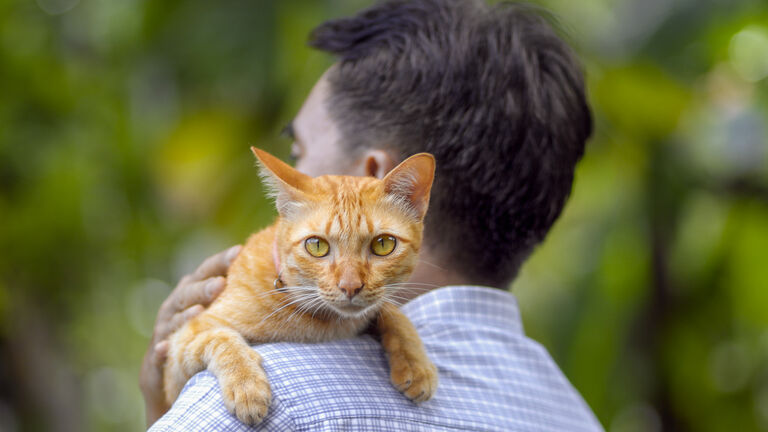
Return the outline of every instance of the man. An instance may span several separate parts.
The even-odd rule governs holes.
[[[312,176],[327,174],[384,175],[406,156],[426,150],[436,156],[437,168],[419,263],[410,281],[415,286],[402,309],[414,323],[441,377],[435,398],[417,407],[389,385],[386,360],[378,343],[368,336],[316,345],[281,343],[255,346],[262,356],[275,395],[268,416],[256,430],[600,430],[600,424],[542,347],[524,336],[514,297],[505,291],[534,247],[541,242],[560,213],[571,189],[574,169],[592,128],[580,69],[570,50],[532,8],[507,3],[492,7],[475,0],[394,0],[379,4],[354,17],[325,23],[312,33],[310,45],[337,55],[340,60],[321,77],[287,131],[295,137],[292,152],[298,169]],[[155,335],[141,376],[149,423],[165,411],[159,387],[167,334],[204,308],[223,288],[226,268],[237,252],[235,248],[207,260],[195,274],[184,278],[159,313]],[[235,430],[246,429],[224,407],[216,379],[205,371],[193,378],[169,412],[153,426],[152,430]]]

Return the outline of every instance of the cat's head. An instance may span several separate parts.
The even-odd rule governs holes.
[[[262,175],[274,196],[279,216],[276,247],[282,282],[297,296],[304,296],[300,302],[308,312],[320,311],[346,317],[361,317],[376,310],[385,301],[396,301],[399,289],[397,284],[406,282],[414,268],[422,241],[423,222],[428,206],[435,165],[433,155],[421,153],[406,159],[383,178],[326,175],[315,178],[304,175],[266,152],[252,148],[260,163]]]

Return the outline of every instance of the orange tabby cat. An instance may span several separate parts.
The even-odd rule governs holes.
[[[307,177],[264,151],[252,148],[261,166],[262,175],[274,194],[279,217],[273,225],[251,236],[229,270],[226,289],[206,311],[190,321],[172,336],[164,375],[166,400],[171,404],[191,375],[207,368],[218,378],[226,407],[244,423],[257,424],[266,415],[271,399],[271,392],[259,354],[247,344],[278,341],[317,342],[356,336],[374,321],[389,360],[392,384],[414,402],[430,399],[437,387],[437,371],[427,356],[414,328],[392,300],[398,283],[406,281],[416,264],[434,171],[434,157],[425,153],[414,155],[400,164],[384,178],[336,176]]]

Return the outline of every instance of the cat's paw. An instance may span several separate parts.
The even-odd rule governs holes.
[[[255,425],[261,422],[267,414],[271,401],[271,390],[266,377],[263,373],[261,374],[251,374],[240,379],[227,380],[227,383],[222,382],[222,391],[225,407],[242,422],[249,425]]]
[[[391,378],[392,384],[407,397],[414,402],[419,403],[431,399],[437,389],[438,379],[437,369],[424,353],[418,356],[400,355],[395,355],[390,358]]]

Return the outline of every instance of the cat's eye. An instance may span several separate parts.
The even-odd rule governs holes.
[[[385,256],[390,254],[395,248],[397,242],[395,237],[389,235],[383,234],[385,235],[380,235],[373,239],[371,246],[371,251],[376,255],[381,256]]]
[[[305,240],[305,248],[309,254],[315,257],[322,257],[326,256],[329,252],[329,245],[327,241],[321,238],[317,237],[310,237]]]

